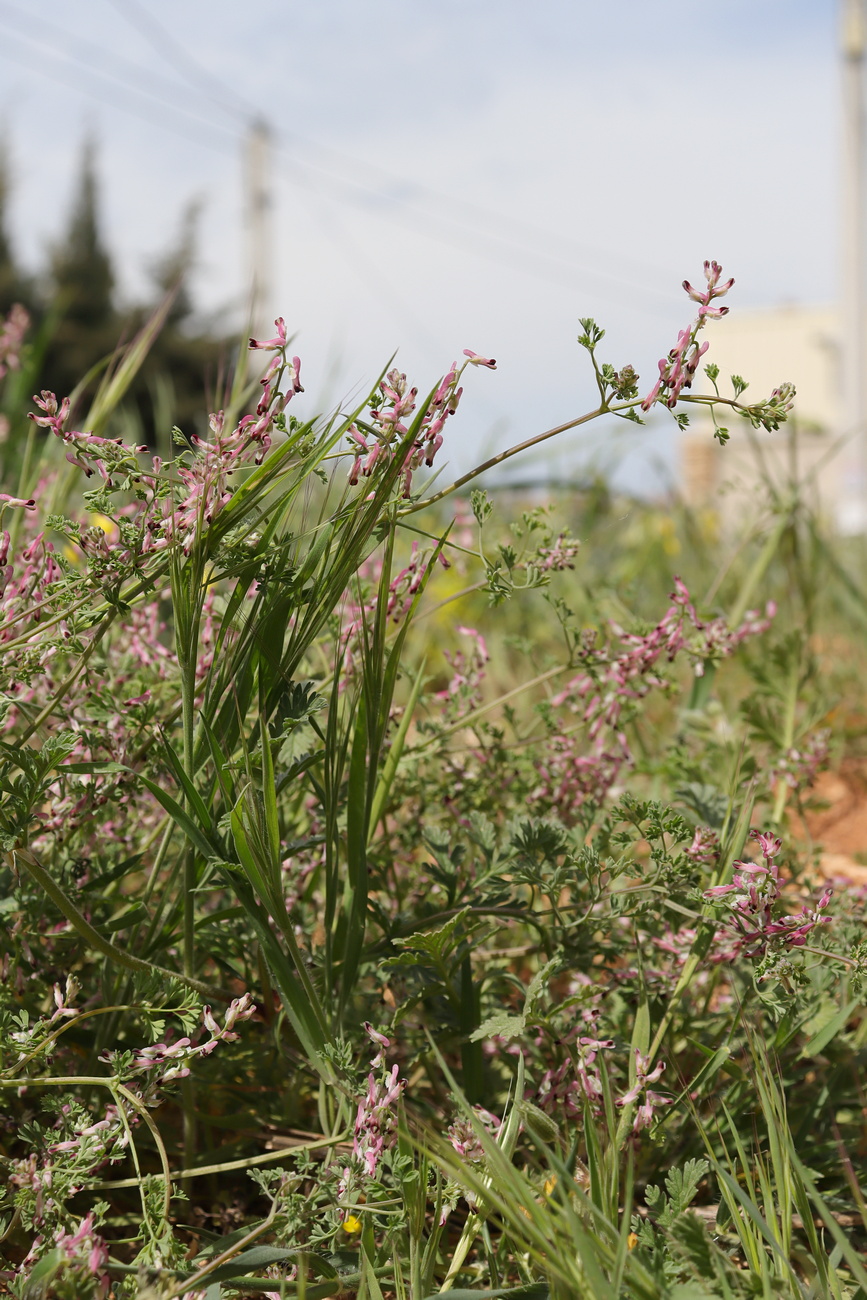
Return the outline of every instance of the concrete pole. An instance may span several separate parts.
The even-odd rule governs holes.
[[[851,501],[852,521],[858,531],[867,530],[867,357],[865,353],[865,339],[864,106],[864,63],[867,50],[867,11],[864,0],[842,0],[842,65],[843,106],[842,213],[843,217],[841,306],[843,338],[845,430],[850,437],[854,453],[852,463],[857,466],[856,500]]]
[[[271,265],[271,218],[270,163],[271,135],[267,122],[257,118],[250,125],[246,147],[248,256],[250,296],[249,300],[250,330],[255,337],[271,337],[273,322],[269,318],[269,280]]]

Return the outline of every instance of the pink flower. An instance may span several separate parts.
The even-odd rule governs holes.
[[[275,326],[277,330],[276,336],[270,339],[262,341],[258,341],[252,338],[249,339],[249,349],[272,350],[279,350],[285,348],[287,343],[285,320],[281,317],[275,320]]]
[[[385,1052],[391,1045],[391,1040],[380,1032],[374,1029],[370,1022],[364,1022],[364,1029],[371,1041],[380,1049],[375,1056],[371,1063],[374,1068],[383,1063],[385,1058]]]
[[[21,507],[30,510],[35,508],[36,503],[34,498],[26,499],[17,498],[4,493],[0,493],[0,503],[15,507]]]
[[[760,846],[762,853],[766,860],[770,860],[779,854],[782,847],[782,839],[770,833],[761,833],[754,829],[750,830],[750,838],[754,839]]]
[[[492,369],[496,369],[496,360],[486,358],[468,349],[464,349],[463,353],[469,360],[470,364],[477,366],[483,366]]]
[[[8,370],[20,370],[20,351],[25,333],[30,323],[30,318],[25,308],[16,302],[12,307],[5,321],[0,328],[0,380],[4,377]]]

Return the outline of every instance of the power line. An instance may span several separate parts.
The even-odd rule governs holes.
[[[139,0],[108,0],[115,8],[148,35],[152,47],[165,57],[188,80],[208,84],[208,98],[216,99],[222,109],[233,113],[241,110],[229,110],[223,101],[227,90],[221,82],[191,57],[188,52],[153,16]],[[492,226],[510,226],[535,242],[543,241],[549,246],[552,241],[590,255],[599,252],[588,245],[502,212],[496,212],[465,198],[444,193],[422,182],[412,181],[410,202],[432,201],[475,215],[489,231]],[[343,174],[331,172],[298,156],[297,146],[329,154],[338,161],[360,169],[365,177],[377,173],[387,185],[407,185],[407,178],[384,167],[378,162],[363,162],[332,146],[304,139],[295,133],[287,133],[282,147],[295,163],[381,199],[391,200],[391,196],[370,184],[369,179],[360,181]],[[265,117],[260,108],[231,91],[234,98],[249,118]],[[635,269],[646,274],[647,264],[635,261]],[[633,282],[617,276],[610,277],[630,287]],[[461,225],[449,214],[445,219],[454,225]],[[577,269],[587,272],[589,268],[579,266]],[[610,275],[603,271],[594,274]],[[659,268],[669,274],[668,268]]]
[[[255,118],[261,115],[258,109],[193,59],[185,49],[174,38],[171,32],[161,24],[139,0],[107,0],[121,16],[141,33],[157,54],[172,66],[183,78],[199,84],[210,101],[222,110],[235,117],[239,114],[248,118]],[[236,101],[237,107],[233,109],[225,103],[227,94]]]
[[[396,206],[376,212],[376,216],[406,229],[495,263],[563,288],[563,271],[572,277],[572,287],[586,288],[576,276],[604,282],[607,293],[624,298],[622,291],[628,291],[628,301],[638,307],[635,298],[646,298],[669,309],[673,300],[669,295],[602,270],[595,271],[568,261],[537,247],[530,247],[491,231],[483,233],[457,220],[416,211],[407,212]],[[294,157],[284,149],[279,149],[285,164],[346,185],[342,178],[305,163]],[[450,229],[431,229],[431,220]],[[294,181],[303,182],[296,169],[291,174]],[[376,194],[368,187],[356,186],[365,193]],[[461,233],[474,240],[475,244],[471,247]],[[659,316],[663,314],[660,309],[646,308]],[[515,261],[515,253],[521,256],[520,264]],[[426,223],[428,228],[422,230],[420,223]],[[492,244],[501,245],[498,250]]]
[[[515,269],[514,253],[520,256],[519,269],[526,274],[562,287],[564,269],[571,275],[576,288],[575,276],[605,282],[609,293],[614,286],[628,290],[632,303],[637,295],[670,305],[670,298],[654,290],[603,270],[593,270],[559,256],[488,229],[483,233],[456,218],[426,211],[406,213],[397,202],[391,202],[387,209],[379,209],[376,216],[485,259]],[[75,58],[66,47],[60,49],[44,39],[19,31],[10,37],[46,53],[66,66],[79,64],[87,67],[89,76],[108,83],[112,92],[146,99],[158,108],[167,109],[173,114],[170,127],[164,120],[159,123],[177,135],[193,138],[188,130],[180,129],[175,115],[179,113],[223,136],[221,145],[208,139],[209,146],[225,153],[228,138],[236,145],[240,139],[239,133],[197,113],[186,106],[169,101],[152,89],[138,90],[126,80],[106,73],[90,59]],[[307,162],[282,145],[280,150],[285,163],[295,169],[292,174],[295,183],[304,183],[297,169],[308,173],[307,187],[323,192],[323,182],[340,187],[339,199],[346,199],[346,190],[381,200],[390,198],[372,185]],[[153,113],[136,104],[125,103],[120,106],[152,122]],[[12,6],[0,0],[0,11],[13,12],[19,20],[27,17]],[[75,79],[73,83],[77,89],[93,95],[93,86]],[[124,60],[127,67],[139,77],[148,73]],[[45,76],[52,76],[40,64],[36,69]],[[161,79],[174,95],[177,88]],[[59,34],[72,40],[74,35],[60,30]],[[73,79],[67,74],[61,78],[68,82]],[[107,99],[112,106],[117,106],[117,100]]]
[[[169,123],[161,120],[158,124],[178,135],[225,151],[227,135],[236,141],[240,139],[240,135],[181,105],[170,103],[151,91],[138,89],[120,77],[105,72],[42,39],[17,31],[11,31],[0,21],[0,28],[4,33],[3,43],[0,47],[0,56],[19,66],[8,50],[8,42],[37,50],[61,64],[55,73],[37,63],[31,69],[53,81],[56,77],[73,86],[81,93],[108,103],[110,107],[120,107],[154,123],[153,107],[164,110],[168,109],[172,116]],[[120,103],[96,92],[90,81],[83,83],[80,75],[74,72],[76,65],[85,69],[89,78],[108,85],[113,93],[151,101],[148,113],[135,104]],[[222,135],[223,139],[219,145],[201,135],[191,136],[188,130],[186,134],[176,119],[179,112],[199,125]]]

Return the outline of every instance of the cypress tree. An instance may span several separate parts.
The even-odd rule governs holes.
[[[109,253],[103,244],[99,219],[95,145],[87,139],[82,152],[82,164],[65,240],[54,251],[51,263],[51,288],[56,324],[49,341],[45,359],[45,383],[61,396],[68,394],[91,367],[114,350],[120,331],[113,301],[114,277]]]
[[[101,329],[114,321],[112,295],[114,280],[110,257],[102,243],[97,208],[98,203],[94,143],[89,139],[84,146],[77,194],[73,207],[65,243],[55,251],[53,262],[54,287],[65,321],[89,331]]]
[[[5,139],[0,136],[0,316],[5,316],[14,303],[22,303],[33,317],[39,315],[39,306],[32,280],[21,272],[15,261],[11,240],[8,231],[8,202],[10,191],[8,147]]]

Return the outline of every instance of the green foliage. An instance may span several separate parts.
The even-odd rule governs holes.
[[[165,1299],[186,1292],[401,1297],[472,1295],[647,1300],[781,1296],[854,1297],[867,1280],[851,1213],[865,1206],[850,1153],[859,1149],[865,1029],[863,903],[857,888],[824,900],[809,829],[811,786],[830,746],[858,748],[861,733],[832,710],[861,687],[863,653],[846,620],[867,605],[843,547],[820,536],[802,501],[766,490],[772,528],[722,543],[690,512],[623,505],[599,488],[547,506],[518,502],[505,520],[493,493],[477,489],[450,512],[451,487],[427,496],[420,478],[437,388],[419,401],[397,370],[382,376],[365,402],[306,423],[285,414],[298,371],[278,338],[269,399],[242,368],[207,441],[185,424],[160,465],[124,442],[72,444],[100,482],[77,497],[61,438],[35,432],[6,487],[47,479],[38,522],[13,505],[2,615],[0,1086],[9,1120],[0,1144],[6,1187],[0,1200],[11,1285],[21,1295],[104,1294]],[[95,390],[88,426],[107,439],[179,306],[169,298]],[[594,359],[604,331],[582,320],[603,412],[641,419],[638,375]],[[762,427],[786,417],[788,390],[744,408],[737,376],[722,404]],[[81,198],[81,250],[97,257],[92,186]],[[780,606],[774,623],[749,612],[769,599]],[[402,432],[383,419],[407,398]]]

